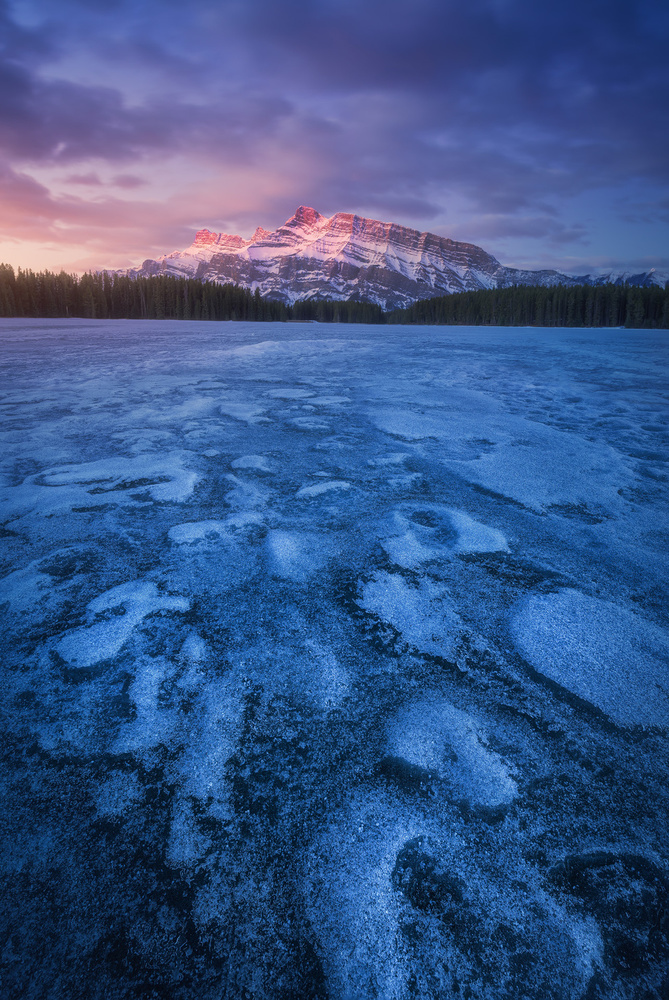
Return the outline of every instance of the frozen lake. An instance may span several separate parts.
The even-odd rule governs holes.
[[[2,738],[3,996],[10,1000],[149,997],[170,1000],[446,1000],[661,1000],[669,995],[669,644],[667,591],[669,382],[666,332],[271,324],[2,320],[1,325]]]

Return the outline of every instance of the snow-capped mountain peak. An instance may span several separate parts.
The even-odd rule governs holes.
[[[288,303],[307,298],[353,299],[373,301],[386,309],[406,306],[417,300],[455,292],[520,284],[545,285],[586,283],[599,284],[607,280],[664,285],[666,277],[654,270],[636,275],[568,275],[553,270],[529,271],[506,267],[480,247],[392,223],[387,223],[348,213],[339,213],[327,218],[309,206],[300,206],[292,217],[272,232],[258,227],[250,238],[199,229],[190,247],[144,262],[135,275],[173,274],[226,283],[232,282]]]

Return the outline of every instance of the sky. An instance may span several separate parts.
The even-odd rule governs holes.
[[[248,236],[259,226],[272,231],[305,204],[325,215],[351,212],[481,245],[506,265],[567,270],[669,268],[669,3],[659,0],[188,0],[0,0],[0,260],[16,266],[74,271],[126,267],[188,245],[199,228]]]

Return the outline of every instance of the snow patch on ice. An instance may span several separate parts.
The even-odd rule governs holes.
[[[399,711],[389,726],[388,735],[388,746],[390,753],[426,770],[436,772],[441,778],[449,776],[456,786],[471,802],[494,807],[510,803],[517,794],[517,787],[508,768],[499,756],[487,746],[485,736],[470,715],[445,700],[430,701],[422,700]]]
[[[330,481],[305,486],[298,490],[296,494],[297,497],[308,498],[319,496],[330,491],[345,490],[351,489],[353,485],[349,482],[340,480],[328,480]]]
[[[564,589],[557,593],[531,595],[518,605],[511,627],[517,646],[535,669],[579,697],[593,704],[621,726],[669,726],[669,635],[658,626],[615,604],[585,595],[573,589]]]
[[[445,434],[445,427],[444,420],[437,416],[407,410],[393,409],[391,410],[379,410],[373,415],[374,422],[379,429],[392,436],[409,441],[417,441],[432,438],[440,439]]]
[[[206,643],[198,633],[193,632],[188,635],[181,648],[180,653],[185,660],[192,663],[200,664],[206,660],[208,656],[208,648]]]
[[[391,534],[381,539],[381,544],[393,563],[407,569],[415,569],[431,560],[448,557],[453,553],[509,551],[508,543],[501,532],[477,521],[462,511],[431,503],[421,505],[419,512],[407,505],[393,512],[390,524]],[[433,521],[432,525],[411,517],[412,513],[428,514]],[[444,534],[451,534],[452,538],[445,542]]]
[[[268,473],[273,471],[266,457],[261,455],[245,455],[232,461],[231,466],[234,470],[245,469],[249,469]]]
[[[290,421],[290,424],[299,430],[304,431],[327,431],[330,429],[329,425],[316,417],[296,417]]]
[[[406,452],[395,452],[373,458],[368,460],[368,465],[375,467],[382,467],[396,465],[400,464],[410,457],[410,454]]]
[[[314,686],[317,703],[326,710],[339,707],[350,692],[350,685],[348,672],[331,650],[314,641],[310,641],[305,644],[313,656],[314,676]]]
[[[159,698],[162,686],[174,673],[174,664],[162,657],[140,656],[134,662],[135,676],[128,693],[135,710],[135,718],[121,727],[113,749],[114,753],[120,754],[150,750],[160,743],[168,744],[177,723],[177,718],[174,712],[161,705]]]
[[[278,576],[298,582],[303,582],[322,565],[327,555],[328,546],[324,536],[301,532],[291,532],[277,529],[268,532],[266,540],[270,567]]]
[[[221,415],[226,416],[243,423],[254,424],[267,421],[265,414],[265,408],[257,406],[257,404],[231,401],[227,401],[219,405],[219,411]]]
[[[351,402],[350,398],[342,396],[333,395],[331,396],[322,396],[312,397],[308,402],[313,406],[339,406]]]
[[[458,536],[454,551],[461,553],[492,552],[500,551],[508,553],[510,550],[506,539],[502,532],[476,521],[463,511],[452,509],[449,512],[449,516]]]
[[[191,604],[185,597],[175,597],[159,592],[155,583],[144,580],[134,580],[110,589],[91,601],[87,606],[88,617],[92,624],[64,634],[55,647],[58,654],[73,667],[82,668],[89,667],[116,655],[130,636],[135,627],[151,614],[163,610],[187,611]],[[123,608],[123,612],[96,622],[96,616],[105,612]]]
[[[193,808],[192,802],[181,795],[175,795],[172,800],[172,808],[170,829],[166,847],[166,861],[170,866],[184,870],[188,870],[194,867],[204,856],[209,846],[209,839],[199,830]]]
[[[41,478],[44,485],[52,487],[77,485],[91,488],[86,491],[97,499],[98,504],[116,498],[118,493],[126,491],[142,492],[147,491],[157,500],[180,502],[188,498],[192,493],[199,476],[183,467],[184,456],[176,452],[158,458],[153,455],[140,455],[133,458],[110,458],[82,464],[60,466],[45,471]]]
[[[440,550],[424,546],[410,529],[400,534],[393,535],[383,540],[381,544],[391,560],[397,565],[409,569],[413,569],[438,555]]]
[[[36,605],[44,594],[50,594],[53,590],[53,580],[49,575],[36,571],[37,561],[36,561],[23,568],[11,572],[0,581],[0,605],[5,602],[9,603],[13,610],[18,611],[25,610],[29,611],[34,610]]]
[[[168,533],[169,539],[176,544],[191,544],[223,535],[226,531],[226,522],[217,520],[202,520],[204,521],[180,523],[169,528]]]
[[[311,862],[306,871],[304,892],[308,916],[319,938],[328,996],[351,1000],[400,1000],[407,996],[408,958],[397,932],[400,911],[398,896],[392,885],[392,872],[402,845],[418,833],[412,820],[404,816],[391,815],[384,801],[358,797],[335,815],[311,849]]]
[[[363,608],[394,627],[406,643],[422,652],[447,658],[452,655],[461,627],[460,619],[453,609],[451,597],[445,585],[424,579],[415,587],[406,582],[402,576],[381,571],[361,587],[359,603]]]
[[[272,399],[287,400],[299,400],[312,397],[316,394],[311,390],[299,388],[284,388],[270,390],[264,394]]]
[[[502,440],[489,452],[471,460],[449,462],[452,468],[467,478],[503,496],[507,496],[534,510],[541,511],[553,504],[595,504],[615,509],[620,503],[618,489],[630,481],[630,472],[620,454],[606,444],[590,442],[573,434],[568,434],[551,428],[526,422],[526,426],[520,429],[521,437]]]

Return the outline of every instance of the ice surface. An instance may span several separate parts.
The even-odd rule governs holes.
[[[351,483],[339,480],[328,480],[328,481],[305,486],[298,490],[296,496],[304,498],[305,497],[309,498],[319,496],[325,493],[333,491],[347,490],[351,489]]]
[[[451,510],[449,514],[452,523],[458,535],[455,550],[462,553],[491,552],[509,552],[509,546],[502,532],[476,521],[463,511]]]
[[[486,738],[469,715],[445,701],[420,701],[400,711],[389,725],[388,746],[390,752],[427,771],[435,771],[440,777],[448,776],[459,790],[473,802],[494,807],[509,804],[517,794],[517,788],[508,768],[496,753],[486,745]]]
[[[136,626],[152,613],[164,610],[187,611],[190,605],[189,599],[161,594],[153,581],[135,580],[112,588],[91,601],[87,606],[88,616],[92,623],[88,626],[65,633],[55,646],[57,653],[73,667],[88,667],[117,654]],[[112,610],[116,612],[111,618],[95,619],[103,613]]]
[[[570,588],[557,593],[533,595],[523,601],[512,623],[512,630],[520,649],[536,669],[570,691],[599,708],[622,726],[645,725],[669,726],[669,635],[654,624],[614,603],[593,598]]]
[[[259,455],[244,455],[230,462],[233,469],[249,469],[264,472],[271,472],[272,468],[266,457]]]
[[[393,626],[405,642],[423,652],[447,658],[452,655],[460,629],[460,620],[453,608],[453,601],[447,588],[424,578],[417,587],[407,582],[401,575],[382,572],[377,574],[361,587],[360,605],[383,621]]]
[[[219,536],[226,532],[226,523],[222,521],[212,520],[205,520],[197,522],[188,522],[175,525],[169,528],[168,535],[170,540],[178,544],[190,544]]]
[[[4,924],[3,993],[11,1000],[79,996],[278,1000],[432,1000],[450,997],[635,1000],[665,996],[669,963],[668,675],[667,341],[663,332],[371,327],[352,325],[1,320],[0,325],[0,607],[3,655],[0,832]]]

